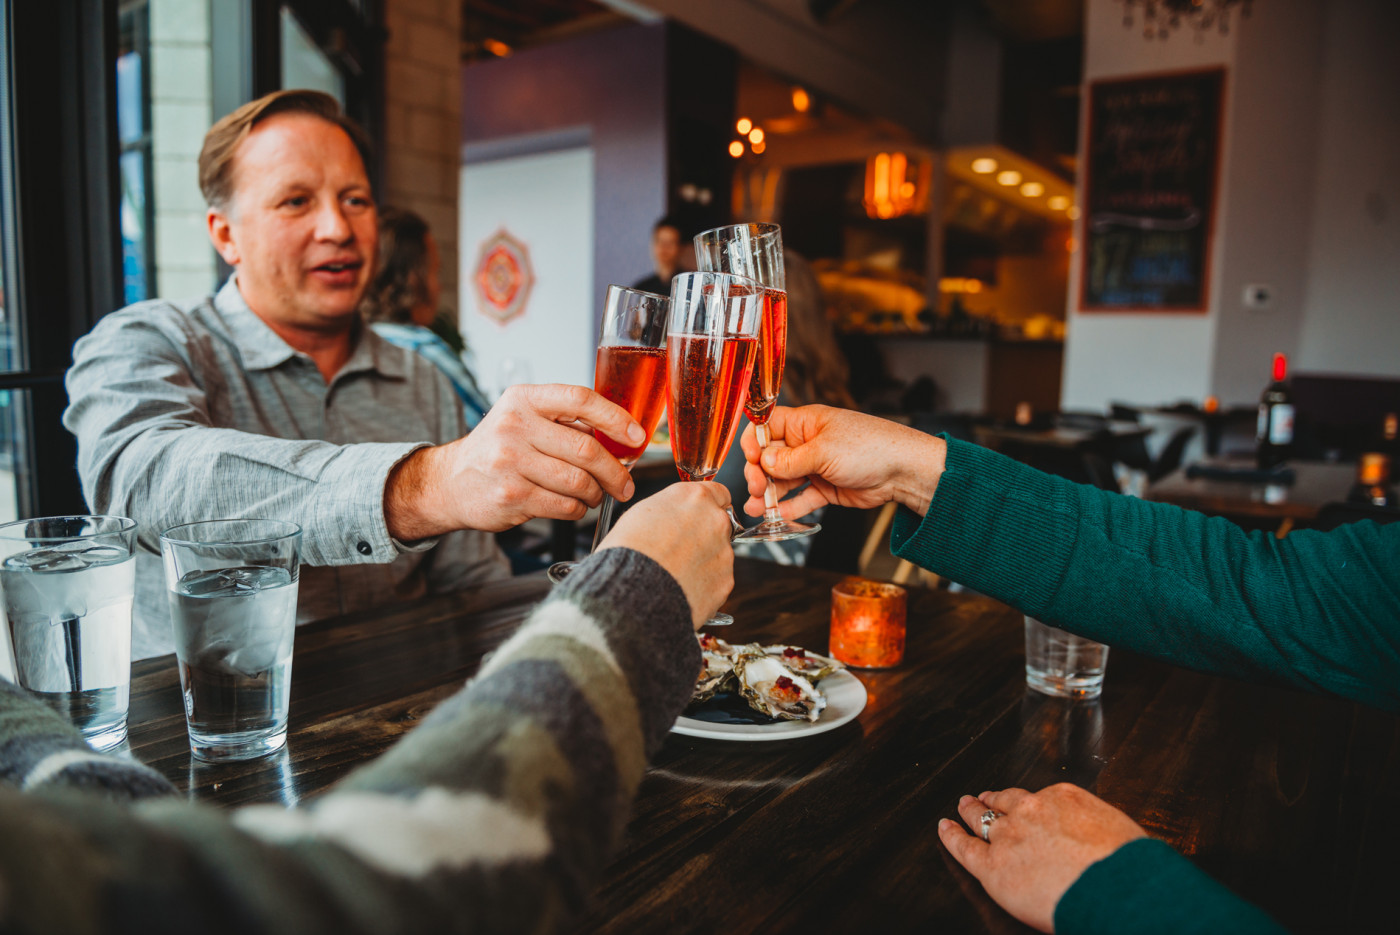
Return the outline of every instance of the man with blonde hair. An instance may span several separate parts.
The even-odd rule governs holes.
[[[313,91],[281,91],[245,105],[218,121],[206,136],[198,165],[209,238],[235,274],[215,293],[193,302],[144,301],[107,316],[74,347],[65,424],[77,437],[83,491],[93,511],[131,516],[141,525],[133,654],[138,659],[172,651],[173,644],[158,552],[158,533],[173,525],[202,519],[261,516],[289,519],[304,527],[298,622],[506,576],[507,564],[489,535],[534,517],[577,518],[606,492],[625,500],[634,492],[627,473],[586,429],[595,428],[621,441],[641,442],[642,430],[624,410],[581,386],[536,386],[511,388],[469,435],[454,388],[432,364],[379,338],[362,324],[357,308],[372,275],[377,245],[377,220],[363,136],[329,96]]]

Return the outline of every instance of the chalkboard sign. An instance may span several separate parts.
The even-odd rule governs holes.
[[[1080,309],[1084,311],[1205,311],[1216,192],[1224,69],[1092,82],[1091,86],[1085,166]]]

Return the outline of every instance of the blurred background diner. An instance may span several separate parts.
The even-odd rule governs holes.
[[[973,440],[1076,480],[1194,506],[1275,531],[1337,522],[1329,507],[1350,501],[1356,514],[1395,506],[1388,469],[1400,405],[1397,191],[1400,71],[1388,49],[1400,15],[1382,0],[1321,4],[1300,0],[947,0],[752,0],[720,5],[648,0],[62,1],[51,4],[6,3],[0,177],[4,294],[0,344],[0,519],[81,511],[72,440],[58,422],[71,344],[104,314],[143,297],[209,294],[228,273],[206,240],[194,162],[205,128],[237,105],[281,86],[332,93],[374,139],[376,198],[424,220],[439,258],[442,323],[461,334],[483,404],[519,381],[590,383],[604,286],[686,267],[686,234],[735,219],[777,221],[796,260],[786,402],[838,402]],[[1283,474],[1241,474],[1256,452],[1258,408],[1276,353],[1284,353],[1293,427]],[[811,542],[812,561],[848,571],[888,558],[864,547],[875,516]],[[587,544],[590,526],[535,521],[510,543],[547,561]],[[635,472],[645,490],[673,479],[661,433]]]

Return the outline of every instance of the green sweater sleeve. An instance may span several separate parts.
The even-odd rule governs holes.
[[[1161,841],[1147,838],[1127,843],[1105,859],[1090,866],[1058,901],[1054,914],[1054,931],[1059,935],[1115,935],[1129,929],[1136,935],[1212,935],[1229,932],[1233,935],[1282,935],[1285,930],[1266,914],[1231,893]]]
[[[85,749],[73,728],[17,689],[0,689],[0,932],[284,933],[551,932],[566,930],[586,902],[619,839],[647,762],[690,697],[700,660],[687,601],[678,583],[651,559],[627,549],[609,549],[589,557],[482,666],[477,676],[385,754],[304,808],[258,805],[227,811],[180,801],[164,781],[144,767]]]
[[[1061,628],[1193,669],[1278,683],[1339,695],[1390,711],[1400,711],[1400,524],[1354,523],[1331,532],[1297,531],[1280,540],[1263,532],[1247,533],[1225,519],[1111,493],[1050,476],[975,445],[949,439],[946,469],[924,519],[902,509],[890,539],[894,553]]]

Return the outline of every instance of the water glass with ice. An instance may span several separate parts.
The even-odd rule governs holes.
[[[1033,689],[1052,696],[1089,700],[1101,696],[1109,646],[1047,625],[1026,615],[1024,620],[1027,685]]]
[[[107,751],[126,738],[131,665],[131,627],[134,590],[134,553],[137,523],[124,517],[76,515],[23,520],[0,525],[0,590],[3,594],[5,624],[0,642],[0,672],[71,720],[94,748]]]
[[[243,760],[273,753],[285,745],[299,573],[300,527],[290,522],[254,519],[203,521],[169,528],[160,537],[186,718],[192,753],[198,759],[215,761]]]

